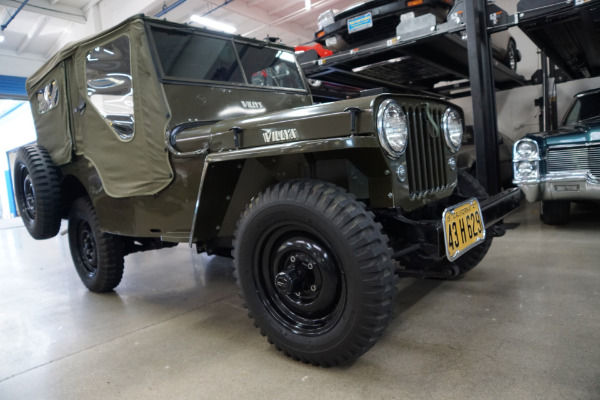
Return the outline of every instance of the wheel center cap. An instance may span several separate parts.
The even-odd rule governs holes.
[[[286,295],[289,295],[295,292],[300,291],[303,287],[304,279],[301,273],[295,268],[291,268],[287,270],[279,273],[275,277],[274,283],[277,290]]]

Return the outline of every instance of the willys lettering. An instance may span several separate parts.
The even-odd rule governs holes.
[[[241,101],[242,107],[248,109],[260,109],[264,108],[262,102],[256,101]]]
[[[281,141],[296,140],[298,137],[297,130],[294,128],[290,129],[278,130],[263,132],[263,138],[265,143],[277,142]]]

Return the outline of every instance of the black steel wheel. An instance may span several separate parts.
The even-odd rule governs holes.
[[[571,203],[567,200],[558,200],[554,201],[541,201],[541,210],[540,217],[541,221],[548,225],[559,225],[567,223],[569,219],[570,215],[570,207]]]
[[[276,185],[254,198],[241,217],[235,234],[234,255],[237,278],[250,315],[262,332],[275,347],[294,359],[320,366],[340,365],[352,361],[374,345],[389,322],[394,303],[395,293],[394,267],[386,235],[381,234],[381,226],[374,222],[372,214],[352,196],[336,186],[319,181],[297,180]]]
[[[49,154],[45,148],[35,145],[22,146],[18,151],[14,166],[14,181],[16,202],[22,219],[27,230],[34,239],[46,239],[56,236],[60,228],[61,220],[61,198],[60,175],[59,169],[54,164]]]
[[[116,236],[100,231],[98,220],[91,201],[87,196],[75,200],[71,208],[68,232],[71,255],[77,272],[84,285],[91,291],[99,293],[112,291],[120,282],[123,274],[124,266],[124,249],[122,241]]]

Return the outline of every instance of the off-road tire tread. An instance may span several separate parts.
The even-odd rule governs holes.
[[[364,204],[341,188],[327,182],[308,180],[293,180],[277,184],[265,190],[249,203],[238,222],[234,237],[232,253],[235,265],[235,276],[246,307],[248,303],[243,292],[240,280],[238,251],[240,242],[249,222],[249,217],[253,212],[280,200],[297,202],[310,205],[325,218],[340,229],[346,240],[351,243],[360,267],[362,283],[368,284],[362,298],[368,312],[361,316],[360,326],[351,341],[342,349],[336,349],[325,354],[316,354],[290,351],[283,343],[278,343],[276,338],[268,336],[258,320],[253,321],[260,331],[276,349],[292,359],[316,366],[328,367],[346,364],[363,354],[376,343],[389,323],[395,303],[396,292],[394,271],[396,267],[392,259],[392,251],[388,244],[388,238],[382,232],[381,225],[374,222],[374,215],[365,209]],[[249,317],[254,318],[251,311]]]
[[[60,229],[62,204],[61,203],[61,194],[60,171],[53,162],[48,152],[44,147],[36,145],[27,145],[18,149],[15,163],[14,174],[15,195],[21,216],[27,230],[33,238],[39,240],[51,238],[57,235]],[[26,168],[29,173],[35,192],[35,201],[36,215],[35,219],[29,219],[25,210],[25,201],[23,197],[22,188],[24,176],[23,177],[22,165]]]
[[[80,197],[73,202],[69,219],[69,241],[72,257],[77,271],[83,283],[90,291],[98,293],[103,293],[112,291],[120,282],[122,278],[124,270],[124,248],[123,243],[118,236],[107,233],[100,230],[97,215],[89,197]],[[87,279],[82,263],[79,257],[79,252],[76,246],[76,239],[71,236],[77,234],[71,226],[75,218],[82,218],[86,220],[94,232],[98,262],[98,266],[96,274],[92,279]]]

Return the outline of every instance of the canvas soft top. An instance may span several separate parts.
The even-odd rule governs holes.
[[[129,24],[137,20],[149,21],[171,26],[181,28],[182,24],[170,22],[148,17],[143,14],[137,14],[106,30],[78,41],[69,43],[55,54],[34,73],[26,80],[26,89],[30,97],[34,87],[51,71],[62,61],[70,57],[76,53],[79,47],[88,43],[96,40],[105,36],[110,37],[118,28]],[[260,45],[265,46],[265,42],[236,35],[235,38],[243,40],[245,42],[255,42]],[[274,43],[267,43],[268,47],[278,48],[288,50],[294,50],[288,46]],[[207,31],[204,29],[190,26],[189,28],[194,30]],[[220,32],[211,31],[211,34],[219,35]],[[225,37],[231,37],[229,34]]]
[[[142,19],[148,19],[142,14],[137,14],[106,30],[98,34],[86,37],[86,38],[78,41],[69,43],[54,55],[26,80],[26,89],[29,96],[31,96],[31,92],[36,85],[51,71],[62,61],[74,55],[80,46],[97,39],[111,34],[117,28],[128,24],[135,20]]]

